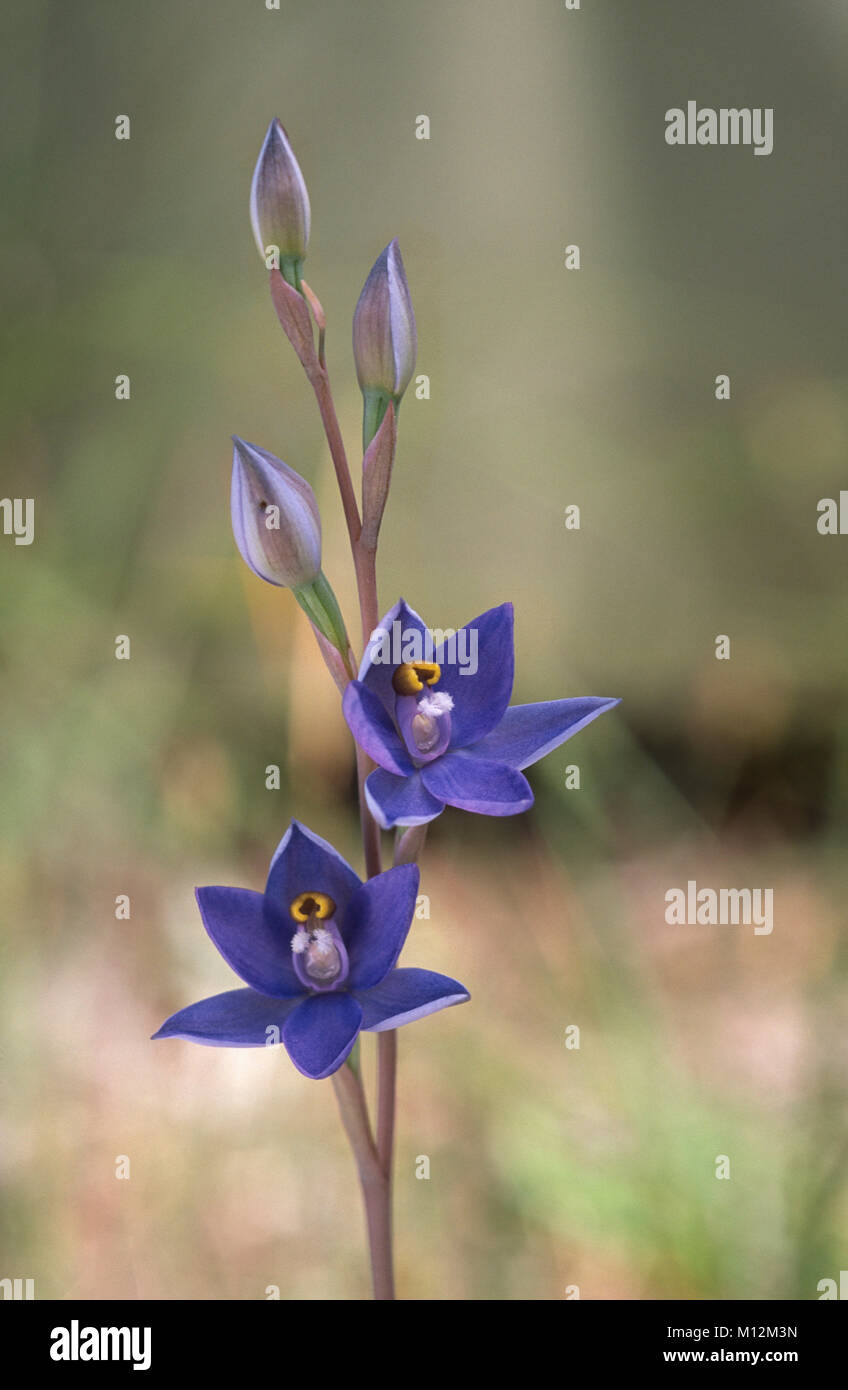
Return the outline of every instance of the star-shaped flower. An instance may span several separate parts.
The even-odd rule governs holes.
[[[470,998],[464,987],[452,978],[422,969],[394,968],[413,919],[420,873],[416,864],[398,866],[363,882],[332,846],[294,820],[274,855],[264,893],[232,887],[200,887],[196,895],[204,925],[218,951],[248,986],[216,995],[182,1009],[167,1020],[153,1037],[175,1037],[213,1046],[251,1047],[282,1041],[296,1067],[309,1078],[323,1079],[343,1065],[360,1031],[390,1030]]]
[[[366,795],[371,812],[383,829],[427,823],[439,815],[446,805],[493,816],[509,816],[532,806],[533,792],[521,772],[619,702],[616,698],[582,697],[509,707],[514,671],[512,604],[505,604],[487,611],[454,635],[434,634],[402,599],[385,615],[367,647],[357,679],[347,686],[342,706],[354,738],[379,766],[366,780]]]

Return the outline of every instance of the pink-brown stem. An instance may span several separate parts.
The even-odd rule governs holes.
[[[391,1193],[396,1083],[396,1036],[394,1031],[378,1035],[377,1060],[377,1140],[374,1146],[364,1092],[358,1076],[351,1085],[352,1069],[346,1065],[333,1077],[345,1127],[356,1155],[366,1210],[375,1299],[393,1299]],[[375,549],[361,544],[362,524],[324,358],[324,314],[311,290],[307,293],[320,330],[320,362],[307,373],[314,391],[338,483],[354,564],[361,620],[363,646],[366,646],[379,620]],[[381,872],[380,830],[366,803],[364,784],[374,764],[358,746],[356,750],[360,816],[366,875],[370,878]]]
[[[376,1144],[379,1163],[391,1190],[396,1101],[397,1057],[397,1030],[389,1030],[377,1033],[377,1107]]]
[[[383,1170],[372,1138],[366,1102],[360,1078],[346,1062],[332,1077],[341,1118],[356,1160],[365,1211],[371,1261],[374,1300],[389,1301],[395,1299],[392,1261],[391,1200],[391,1183]]]
[[[395,1029],[377,1034],[377,1109],[376,1142],[372,1135],[367,1103],[360,1076],[346,1063],[334,1074],[333,1080],[342,1120],[356,1158],[365,1206],[375,1299],[393,1299],[392,1232],[391,1193],[396,1102],[397,1036]],[[363,545],[362,522],[335,407],[325,360],[325,317],[316,294],[304,283],[303,288],[320,333],[317,359],[307,344],[301,343],[302,359],[315,395],[339,487],[355,570],[364,648],[380,620],[376,573],[376,541]],[[380,830],[367,805],[364,788],[366,778],[375,765],[358,745],[356,750],[360,816],[366,874],[370,879],[381,872]],[[414,827],[397,838],[394,864],[414,863],[423,845],[427,827]],[[346,672],[352,677],[353,670],[347,656],[344,660]],[[331,662],[330,668],[335,678],[345,680]],[[280,293],[289,298],[285,287],[279,286]]]
[[[319,366],[308,374],[317,402],[335,471],[340,492],[346,521],[352,547],[357,544],[361,530],[361,523],[358,506],[334,404],[327,371]]]

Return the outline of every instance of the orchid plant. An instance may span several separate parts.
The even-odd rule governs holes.
[[[514,673],[512,605],[495,606],[458,632],[433,631],[402,598],[380,619],[377,592],[378,537],[395,461],[398,413],[415,368],[417,340],[411,297],[398,244],[392,240],[377,259],[362,289],[353,320],[354,359],[363,400],[362,491],[357,499],[333,400],[325,354],[325,317],[320,301],[303,277],[311,217],[307,187],[285,131],[276,119],[270,125],[253,174],[249,209],[255,240],[270,275],[270,294],[276,313],[313,389],[336,474],[357,581],[363,656],[358,668],[341,610],[322,568],[321,519],[312,487],[292,468],[263,447],[235,438],[231,495],[232,528],[241,556],[259,578],[291,591],[308,619],[335,685],[355,744],[365,879],[361,878],[331,845],[293,819],[273,857],[264,893],[224,886],[197,889],[200,916],[213,944],[245,985],[178,1010],[154,1035],[215,1046],[254,1047],[281,1044],[304,1077],[331,1080],[359,1172],[365,1207],[375,1299],[393,1299],[391,1192],[396,1098],[397,1028],[470,998],[462,983],[428,970],[396,966],[414,916],[427,824],[449,806],[481,815],[508,816],[528,810],[534,795],[522,771],[618,702],[589,696],[510,707]],[[377,1033],[376,1125],[372,1125],[359,1056],[360,1032]],[[394,831],[393,866],[382,870],[382,831]]]

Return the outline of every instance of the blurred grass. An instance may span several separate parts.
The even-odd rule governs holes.
[[[328,311],[330,361],[347,439],[359,437],[348,324],[364,275],[389,236],[401,237],[432,399],[405,403],[395,484],[382,541],[382,600],[402,594],[437,626],[455,625],[508,596],[517,604],[518,700],[589,691],[623,696],[621,708],[531,772],[538,804],[521,822],[485,823],[447,813],[432,831],[424,869],[433,918],[417,926],[405,959],[467,980],[474,1001],[404,1033],[397,1193],[400,1288],[418,1298],[557,1299],[575,1282],[585,1297],[809,1297],[845,1263],[846,588],[841,540],[816,535],[816,502],[845,486],[844,178],[823,132],[844,126],[844,14],[826,2],[810,5],[800,45],[795,5],[641,6],[565,14],[554,4],[430,5],[420,12],[370,0],[264,12],[260,6],[38,2],[5,7],[1,293],[3,495],[36,497],[36,544],[0,544],[0,909],[2,924],[3,1263],[6,1274],[36,1278],[38,1297],[261,1297],[275,1283],[284,1298],[364,1296],[358,1192],[326,1088],[299,1079],[282,1057],[147,1043],[165,1013],[232,982],[195,917],[195,882],[262,883],[269,856],[293,812],[358,861],[350,752],[335,696],[289,597],[258,585],[236,559],[228,523],[229,434],[236,432],[272,448],[314,481],[325,519],[326,568],[350,613],[354,595],[330,470],[306,387],[271,314],[245,211],[252,162],[271,113],[283,117],[309,180],[315,222],[308,272]],[[690,95],[776,106],[775,153],[667,151],[661,112]],[[775,934],[665,927],[663,893],[688,880],[775,886]],[[733,399],[717,406],[711,381],[730,371]],[[561,270],[562,248],[579,241],[581,273]],[[112,139],[115,114],[133,118],[131,142]],[[732,635],[732,661],[713,661],[718,632]],[[431,114],[430,144],[412,138],[418,112]],[[132,896],[131,921],[113,919],[115,894]],[[114,661],[117,634],[132,636],[132,661]],[[583,529],[565,532],[563,509],[579,503]],[[281,765],[282,790],[264,790],[266,764]],[[112,398],[119,372],[131,374],[131,401]],[[732,1181],[715,1181],[715,1155],[730,1156]],[[131,1181],[114,1179],[116,1155],[131,1156]],[[416,1155],[430,1155],[431,1181],[414,1179]],[[581,766],[581,790],[565,790],[568,763]],[[581,1026],[581,1050],[563,1047],[570,1023]]]

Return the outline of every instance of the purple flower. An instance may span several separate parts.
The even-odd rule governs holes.
[[[401,865],[364,882],[329,844],[294,820],[273,857],[264,894],[232,887],[200,887],[196,895],[204,925],[218,951],[249,987],[219,994],[182,1009],[167,1020],[153,1037],[176,1037],[211,1046],[251,1047],[282,1041],[296,1067],[309,1078],[324,1079],[343,1065],[360,1031],[389,1030],[470,998],[463,986],[451,978],[422,969],[395,967],[413,916],[420,874],[416,865]]]
[[[344,716],[357,742],[379,766],[366,781],[366,796],[372,813],[383,828],[423,824],[438,816],[446,805],[493,816],[513,815],[529,808],[535,798],[522,771],[620,701],[610,698],[582,697],[509,707],[514,671],[512,604],[505,604],[488,611],[453,635],[430,631],[417,614],[401,599],[380,622],[365,652],[358,679],[347,686],[343,702]]]

